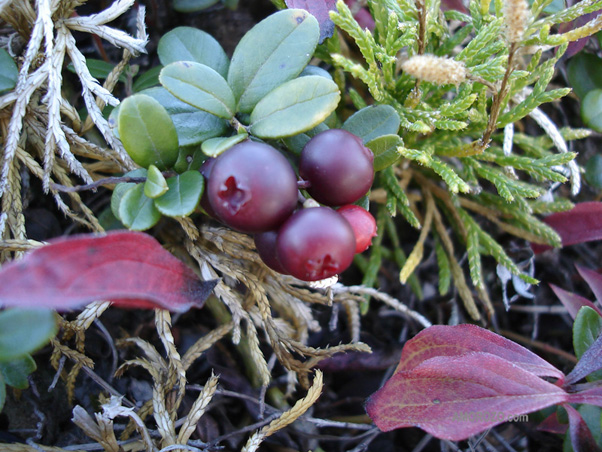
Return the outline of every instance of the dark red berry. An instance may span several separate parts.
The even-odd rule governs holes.
[[[284,274],[288,274],[288,271],[284,267],[280,261],[277,254],[276,243],[278,231],[274,230],[261,233],[255,234],[254,239],[255,245],[259,255],[265,264],[274,271]]]
[[[365,195],[370,188],[374,178],[373,162],[374,158],[372,151],[364,146],[360,138],[342,129],[330,129],[316,135],[306,144],[300,156],[299,171],[301,178],[308,181],[312,185],[306,190],[318,202],[331,206],[339,206],[353,203]]]
[[[287,219],[296,207],[298,197],[297,182],[295,172],[284,156],[274,148],[265,144],[251,141],[246,141],[232,147],[218,157],[212,168],[208,186],[208,197],[215,214],[228,226],[243,232],[256,233],[275,229]]]
[[[377,235],[377,229],[375,219],[368,211],[357,205],[350,204],[341,207],[336,211],[340,214],[349,222],[354,232],[356,243],[355,253],[360,253],[366,250],[371,244],[372,238]]]
[[[321,280],[338,274],[345,270],[352,262],[355,251],[355,239],[353,231],[349,224],[342,216],[332,209],[324,207],[314,207],[300,210],[296,212],[283,224],[278,233],[277,242],[277,255],[284,268],[292,275],[302,280],[309,281]]]
[[[204,177],[205,183],[204,190],[200,202],[201,206],[207,214],[216,219],[218,218],[213,209],[209,201],[208,194],[208,181],[210,177],[213,166],[216,160],[215,158],[209,158],[204,161],[199,170]]]

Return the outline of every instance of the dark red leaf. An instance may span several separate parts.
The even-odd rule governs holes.
[[[62,311],[80,307],[94,301],[108,300],[121,307],[136,308],[161,308],[181,312],[193,307],[201,307],[217,281],[200,281],[192,270],[166,250],[151,236],[143,233],[126,231],[115,231],[102,236],[89,234],[73,236],[54,240],[49,244],[26,254],[22,259],[3,265],[0,271],[0,306],[37,307],[52,308]]]
[[[587,306],[593,309],[601,315],[602,313],[599,308],[592,303],[592,302],[581,296],[571,292],[569,292],[557,286],[550,284],[551,289],[552,289],[561,302],[565,307],[572,318],[575,319],[580,308],[584,306]]]
[[[600,335],[582,355],[578,362],[571,372],[566,377],[566,384],[573,384],[584,378],[588,375],[602,368],[602,335]]]
[[[569,416],[569,431],[572,447],[574,452],[596,452],[601,450],[596,443],[586,423],[576,409],[566,403],[563,407],[566,409]]]
[[[543,431],[551,433],[560,434],[560,435],[565,434],[568,429],[568,424],[560,423],[558,419],[557,412],[554,412],[538,425],[537,430]]]
[[[561,237],[563,247],[575,244],[602,239],[602,202],[583,202],[575,205],[573,209],[563,212],[554,213],[544,218],[543,221],[553,228]],[[552,248],[544,245],[531,244],[535,253],[540,253]]]
[[[567,401],[568,395],[563,389],[546,381],[502,358],[488,353],[475,352],[458,356],[439,356],[425,361],[410,370],[398,372],[378,391],[370,397],[366,406],[367,412],[382,432],[404,427],[417,426],[440,439],[463,440],[482,431],[523,414]]]
[[[454,326],[436,325],[425,329],[405,344],[397,371],[411,370],[427,359],[437,356],[458,356],[474,352],[486,352],[500,357],[535,375],[553,377],[563,380],[564,374],[549,363],[520,345],[501,336],[475,325],[467,324]]]
[[[375,27],[374,19],[366,7],[361,7],[357,10],[357,0],[345,0],[345,2],[349,7],[352,12],[358,10],[354,15],[355,20],[356,20],[362,29],[368,29],[371,31],[373,31]]]
[[[602,386],[593,386],[589,388],[575,393],[570,393],[568,402],[570,403],[594,405],[602,407]]]
[[[468,10],[461,0],[442,0],[441,4],[441,8],[443,11],[452,10],[456,10],[466,14],[468,13]]]
[[[598,302],[602,302],[602,274],[592,270],[577,265],[576,267],[578,271],[581,276],[587,283],[591,289]],[[598,313],[602,315],[602,311],[597,308],[593,308],[598,311]]]
[[[285,0],[286,5],[290,8],[303,9],[307,11],[317,19],[320,29],[320,36],[319,43],[322,43],[324,39],[332,36],[334,31],[334,24],[330,18],[329,11],[333,10],[336,11],[336,0]]]

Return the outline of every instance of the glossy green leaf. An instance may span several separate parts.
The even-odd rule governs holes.
[[[144,184],[144,193],[147,197],[152,199],[157,198],[162,195],[166,193],[168,189],[167,183],[161,171],[154,165],[150,165],[148,169],[148,173],[146,182]]]
[[[602,331],[602,318],[596,311],[589,307],[585,306],[578,310],[573,326],[573,343],[575,354],[579,360],[583,354],[594,342],[598,337]],[[588,381],[602,380],[602,369],[587,375]]]
[[[157,87],[143,91],[143,93],[156,99],[167,111],[171,117],[178,135],[179,145],[182,147],[197,145],[210,138],[222,135],[228,128],[227,124],[225,120],[214,115],[198,109],[180,100],[162,87]]]
[[[125,226],[121,222],[114,214],[111,208],[107,207],[107,208],[103,209],[98,216],[99,223],[106,232],[121,229],[125,229]]]
[[[570,86],[578,97],[583,100],[587,93],[595,89],[602,89],[602,59],[594,54],[580,52],[570,59],[567,66],[567,75]]]
[[[12,90],[16,85],[18,77],[18,69],[16,64],[14,60],[4,48],[0,48],[0,94]]]
[[[226,79],[229,65],[229,60],[225,52],[217,40],[207,33],[201,30],[190,27],[182,26],[174,29],[162,36],[159,42],[157,50],[158,55],[161,62],[164,66],[177,61],[191,61],[203,64],[213,69]]]
[[[178,160],[174,166],[175,171],[178,173],[182,173],[189,170],[199,170],[206,157],[199,146],[191,146],[187,147],[181,147],[179,155]]]
[[[252,134],[262,138],[280,138],[294,135],[309,130],[324,121],[337,106],[340,99],[340,95],[337,85],[328,79],[318,76],[308,76],[292,80],[281,85],[272,91],[257,104],[250,117],[250,130]]]
[[[8,309],[0,312],[0,361],[10,361],[24,356],[38,349],[47,343],[50,339],[54,337],[57,331],[57,325],[54,311],[46,309],[41,309],[29,310],[23,309]]]
[[[390,135],[384,135],[369,141],[366,145],[374,154],[374,171],[380,171],[394,164],[399,159],[401,155],[398,148],[403,145],[402,139],[397,135],[388,134]]]
[[[174,10],[183,13],[188,13],[201,11],[214,5],[220,1],[218,0],[174,0],[173,5]]]
[[[113,214],[120,222],[121,220],[119,214],[119,207],[124,194],[130,189],[137,185],[134,183],[118,183],[115,187],[112,194],[110,207]],[[123,176],[132,177],[147,177],[147,170],[143,168],[140,168],[127,173]]]
[[[126,191],[121,200],[119,207],[119,217],[122,222],[128,229],[136,231],[143,231],[148,229],[155,225],[159,220],[161,215],[155,206],[153,199],[147,197],[144,193],[144,184],[137,184],[136,186]]]
[[[602,132],[602,89],[596,89],[587,93],[581,104],[581,113],[584,123],[590,128],[598,132]]]
[[[136,94],[125,99],[120,105],[117,122],[120,138],[127,152],[137,164],[145,168],[152,164],[163,170],[171,167],[176,162],[178,151],[178,136],[174,125],[168,113],[158,101],[149,96],[142,94]]]
[[[215,157],[222,153],[226,150],[238,143],[244,141],[249,135],[245,133],[241,133],[230,137],[219,137],[210,139],[204,142],[201,147],[203,153],[207,156],[211,157]]]
[[[218,73],[208,66],[199,63],[182,61],[172,63],[164,67],[160,75],[161,84],[172,94],[181,100],[199,109],[223,118],[229,119],[234,116],[236,105],[233,93],[225,79]]]
[[[156,86],[160,84],[159,79],[159,74],[163,67],[164,66],[158,65],[144,72],[137,77],[136,78],[132,86],[134,93],[137,93],[142,91]]]
[[[3,377],[6,384],[18,389],[25,389],[29,386],[28,381],[28,376],[36,370],[36,364],[32,356],[28,354],[10,361],[0,362],[0,373]]]
[[[376,105],[366,107],[356,112],[345,121],[342,128],[358,136],[366,143],[384,135],[397,134],[400,126],[400,117],[394,108],[388,105]]]
[[[180,217],[190,215],[198,205],[204,189],[204,177],[197,171],[187,171],[177,176],[166,179],[169,189],[163,196],[155,199],[155,205],[162,214],[173,217]]]
[[[317,20],[305,10],[297,9],[287,9],[271,15],[253,27],[241,40],[234,52],[228,74],[228,81],[238,102],[238,110],[244,113],[250,113],[258,102],[271,91],[283,83],[297,77],[305,67],[314,53],[319,37],[319,28]]]
[[[304,132],[293,136],[284,138],[283,141],[289,150],[297,155],[301,155],[300,154],[307,143],[311,138],[319,133],[329,129],[329,128],[324,121],[315,127]]]
[[[585,176],[588,183],[595,188],[602,189],[602,154],[595,154],[588,160],[585,166]]]
[[[318,66],[311,65],[307,65],[300,74],[299,77],[313,75],[321,76],[327,78],[331,80],[333,80],[333,79],[330,73],[326,70]]]

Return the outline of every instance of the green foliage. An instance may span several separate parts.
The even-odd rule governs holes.
[[[576,357],[580,359],[583,354],[593,343],[599,336],[602,331],[602,319],[598,313],[590,307],[584,306],[579,311],[575,319],[573,326],[573,345]],[[586,377],[588,381],[593,381],[602,380],[602,371],[597,371],[590,374]]]
[[[581,114],[585,124],[592,129],[598,132],[602,132],[602,89],[595,89],[586,93],[581,105]]]
[[[13,59],[3,47],[0,51],[0,94],[2,94],[13,89],[16,85],[18,77],[18,69],[16,64]]]
[[[154,200],[155,207],[164,215],[175,217],[189,216],[194,210],[199,202],[204,189],[204,180],[202,175],[197,171],[187,171],[179,175],[167,179],[167,192]]]

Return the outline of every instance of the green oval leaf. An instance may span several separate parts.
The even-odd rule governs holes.
[[[250,129],[251,133],[261,138],[280,138],[295,135],[310,129],[321,123],[337,106],[340,99],[340,94],[337,86],[334,82],[319,76],[307,76],[286,82],[271,92],[260,101],[252,112],[250,119]]]
[[[578,312],[573,325],[573,344],[576,357],[580,359],[583,354],[595,341],[602,331],[602,317],[593,309],[587,306],[583,306]],[[586,377],[588,381],[602,380],[602,369],[590,374]]]
[[[397,134],[400,126],[400,117],[394,108],[388,105],[375,105],[363,108],[352,115],[343,124],[342,128],[352,133],[361,138],[366,143],[373,140],[378,137],[385,135]]]
[[[199,109],[223,118],[229,119],[234,116],[236,105],[233,93],[225,79],[218,73],[208,66],[193,62],[182,61],[172,63],[164,67],[159,77],[162,85],[172,94],[181,100]]]
[[[595,154],[588,160],[585,166],[585,176],[588,183],[595,188],[602,189],[602,155],[598,154]]]
[[[183,13],[198,12],[210,7],[217,3],[220,0],[174,0],[173,5],[174,10]]]
[[[28,381],[28,376],[36,370],[36,364],[32,356],[28,354],[7,362],[0,362],[0,373],[3,377],[6,384],[19,389],[25,389],[29,386]]]
[[[204,142],[201,147],[203,153],[207,156],[212,157],[216,157],[223,152],[238,143],[244,140],[248,137],[248,133],[242,133],[229,137],[219,137],[210,139]]]
[[[159,220],[161,215],[155,206],[153,200],[144,195],[144,184],[138,184],[125,192],[119,205],[119,218],[128,229],[136,231],[143,231],[148,229],[155,225]]]
[[[583,100],[587,93],[595,89],[602,89],[602,59],[595,55],[583,52],[580,52],[569,60],[567,67],[567,77],[570,85],[578,97]]]
[[[132,89],[134,93],[138,93],[142,91],[156,86],[160,84],[159,79],[159,74],[163,67],[164,66],[159,65],[152,68],[144,72],[137,77],[132,85]]]
[[[8,309],[0,313],[0,361],[9,361],[20,358],[36,350],[46,344],[57,333],[57,325],[54,311],[45,309],[25,310],[27,309]]]
[[[402,139],[397,135],[390,134],[378,137],[368,142],[365,146],[371,149],[374,155],[374,171],[380,171],[394,164],[401,156],[401,154],[398,149],[403,143]]]
[[[122,220],[119,216],[119,207],[124,194],[131,188],[132,188],[137,184],[133,183],[118,183],[115,187],[112,194],[110,207],[113,214],[120,222]],[[147,169],[140,168],[127,173],[123,176],[132,177],[147,177]]]
[[[174,124],[167,112],[158,101],[144,94],[136,94],[125,99],[120,105],[117,119],[119,136],[127,152],[138,165],[146,168],[153,163],[161,169],[170,168],[175,163],[178,153],[178,136]]]
[[[157,198],[162,195],[166,193],[168,189],[167,183],[163,175],[159,169],[155,165],[150,165],[148,169],[148,173],[146,182],[144,184],[144,193],[147,197],[152,199]]]
[[[160,61],[164,66],[177,61],[191,61],[203,64],[213,69],[225,78],[227,76],[229,65],[229,60],[225,52],[217,40],[207,33],[201,30],[195,28],[182,26],[174,29],[162,36],[158,44],[157,51]],[[199,0],[194,0],[189,3],[199,3]]]
[[[329,129],[329,128],[324,121],[315,127],[304,132],[293,136],[284,138],[283,141],[286,146],[290,151],[299,156],[307,143],[311,138],[319,133]]]
[[[298,76],[308,63],[314,52],[319,38],[319,28],[317,20],[305,10],[297,9],[287,9],[273,14],[257,24],[248,32],[243,37],[234,52],[228,74],[228,81],[238,102],[238,111],[245,113],[250,113],[260,100],[279,85]]]
[[[182,173],[189,170],[199,170],[199,169],[206,158],[205,154],[202,151],[199,146],[190,146],[188,147],[181,147],[179,155],[178,160],[174,166],[175,171],[178,173]]]
[[[169,190],[162,196],[155,200],[155,206],[162,214],[173,217],[180,217],[190,215],[198,205],[204,189],[204,177],[197,171],[186,171],[180,175],[166,179]]]
[[[8,52],[4,49],[0,47],[0,94],[12,90],[16,85],[18,77],[18,70],[17,66],[15,62]]]
[[[226,121],[214,115],[198,109],[180,100],[162,87],[157,87],[143,91],[143,93],[154,98],[164,107],[171,117],[177,132],[180,147],[185,147],[199,144],[206,140],[223,134],[228,128]]]
[[[585,124],[592,129],[598,132],[602,132],[602,89],[596,89],[587,93],[582,102],[581,109],[582,118]]]

